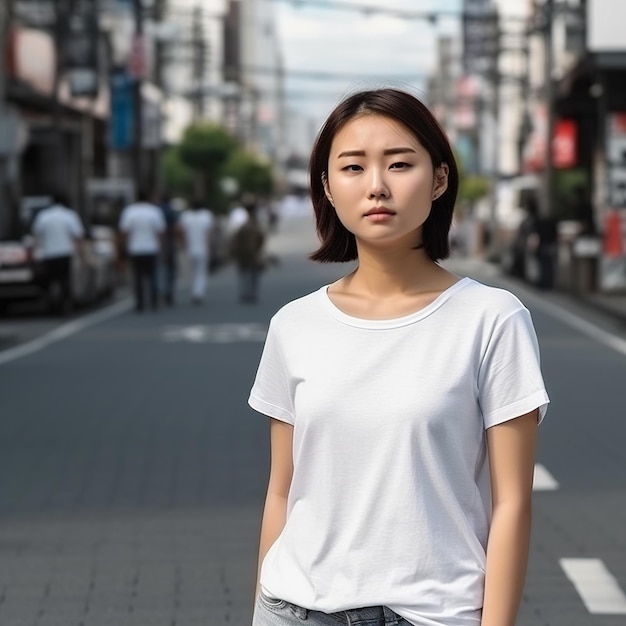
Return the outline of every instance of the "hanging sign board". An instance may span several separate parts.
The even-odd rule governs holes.
[[[75,97],[82,97],[95,98],[98,94],[98,44],[99,40],[98,23],[98,0],[76,0],[66,24],[67,34],[64,43],[64,67],[67,72],[71,95]]]

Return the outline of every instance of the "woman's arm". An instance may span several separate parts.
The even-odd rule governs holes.
[[[514,626],[524,586],[528,558],[531,522],[531,503],[538,414],[537,410],[487,429],[487,441],[490,469],[492,497],[492,518],[488,542],[485,589],[481,626]]]
[[[269,549],[281,533],[286,521],[287,499],[292,477],[293,469],[292,444],[293,436],[293,426],[285,422],[270,418],[271,461],[269,481],[261,528],[256,591],[258,595],[261,564]]]

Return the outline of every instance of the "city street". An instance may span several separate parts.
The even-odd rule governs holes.
[[[127,298],[65,322],[45,319],[0,321],[22,338],[0,352],[0,626],[250,626],[259,524],[268,470],[268,420],[246,406],[269,318],[282,304],[342,275],[347,267],[313,265],[304,258],[316,245],[308,218],[287,218],[269,244],[281,261],[264,275],[259,305],[238,304],[234,268],[227,267],[211,278],[207,302],[194,308],[183,285],[177,306],[154,313],[135,314]],[[621,626],[626,624],[626,391],[626,325],[555,295],[541,293],[502,277],[496,269],[476,261],[452,260],[448,265],[459,273],[514,290],[531,310],[540,339],[544,374],[552,402],[540,434],[535,487],[533,539],[529,573],[518,626]]]

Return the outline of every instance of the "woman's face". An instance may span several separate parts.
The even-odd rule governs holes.
[[[447,186],[447,168],[445,164],[434,170],[430,155],[413,134],[402,124],[391,118],[374,114],[365,114],[349,120],[336,135],[331,145],[325,190],[342,224],[357,238],[357,242],[378,245],[405,243],[409,249],[420,243],[422,226],[429,215],[433,199],[444,193]]]

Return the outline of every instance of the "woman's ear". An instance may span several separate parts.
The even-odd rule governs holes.
[[[334,205],[331,192],[330,192],[327,175],[326,172],[323,172],[321,178],[325,194],[331,205],[334,207]]]
[[[447,189],[448,185],[449,167],[447,163],[443,162],[434,170],[434,177],[432,199],[433,201],[439,198]]]

